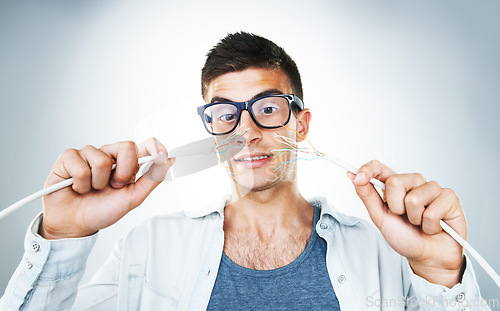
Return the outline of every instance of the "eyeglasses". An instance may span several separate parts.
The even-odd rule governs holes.
[[[245,102],[216,102],[207,104],[196,109],[200,116],[205,127],[208,132],[213,135],[223,135],[232,132],[238,125],[243,110],[247,110],[253,120],[258,126],[268,129],[278,128],[288,123],[291,113],[293,103],[301,110],[303,109],[303,103],[298,97],[292,94],[280,94],[276,95],[270,95],[264,96]]]

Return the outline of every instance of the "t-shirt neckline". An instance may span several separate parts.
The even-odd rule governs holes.
[[[314,215],[311,233],[309,240],[305,248],[299,256],[294,260],[290,263],[282,267],[274,269],[268,270],[256,270],[244,267],[232,261],[223,251],[222,256],[221,264],[225,265],[232,271],[241,274],[253,277],[272,277],[289,273],[296,269],[305,261],[312,251],[314,245],[318,236],[316,232],[316,225],[319,219],[320,213],[320,207],[313,204],[314,210]]]

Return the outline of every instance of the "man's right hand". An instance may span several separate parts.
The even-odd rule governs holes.
[[[157,139],[152,138],[139,145],[129,141],[106,145],[98,149],[92,146],[86,146],[80,150],[70,149],[64,151],[55,164],[45,183],[45,188],[71,177],[75,180],[73,185],[44,196],[43,200],[44,210],[43,220],[38,232],[46,239],[74,238],[88,236],[115,223],[130,211],[142,203],[152,190],[164,180],[167,171],[174,162],[174,159],[168,159],[166,149]],[[135,181],[135,177],[139,170],[138,158],[149,155],[153,157],[154,163],[146,174]],[[112,166],[116,162],[116,169],[112,172]]]

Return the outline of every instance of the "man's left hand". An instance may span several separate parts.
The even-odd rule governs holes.
[[[397,174],[388,167],[377,161],[371,161],[360,168],[357,174],[347,173],[354,185],[357,193],[365,205],[373,222],[377,226],[388,243],[396,252],[407,258],[414,273],[422,277],[432,283],[446,286],[450,288],[461,281],[464,260],[462,247],[450,236],[442,230],[439,221],[443,220],[465,239],[467,238],[467,225],[464,213],[457,195],[453,190],[441,187],[436,181],[427,182],[421,174]],[[372,177],[385,183],[386,187],[382,198],[369,181]]]

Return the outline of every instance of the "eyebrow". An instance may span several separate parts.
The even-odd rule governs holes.
[[[255,95],[251,100],[261,97],[269,95],[276,95],[283,94],[283,92],[277,89],[271,89],[264,91]],[[222,97],[215,97],[211,99],[210,103],[221,102],[234,102],[229,99]]]

